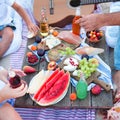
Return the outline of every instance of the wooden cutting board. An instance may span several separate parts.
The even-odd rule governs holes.
[[[87,77],[86,81],[88,84],[89,86],[90,83],[94,83],[100,85],[104,90],[109,91],[110,91],[111,87],[110,85],[102,80],[99,80],[98,78],[101,74],[97,71],[93,73],[92,74],[88,79]],[[78,81],[79,79],[80,81],[80,77],[73,76],[72,73],[74,72],[70,72],[71,77]],[[59,65],[59,66],[62,70],[64,66],[64,60],[67,58],[63,59],[63,60]]]

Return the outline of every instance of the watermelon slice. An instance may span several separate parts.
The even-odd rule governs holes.
[[[70,75],[68,72],[66,73],[59,78],[54,84],[46,93],[43,97],[39,99],[39,104],[42,106],[46,106],[51,105],[56,103],[62,99],[63,99],[63,98],[67,92],[70,81]]]
[[[55,83],[64,73],[64,70],[62,70],[58,72],[53,78],[54,79],[52,79],[45,84],[43,86],[40,91],[39,95],[37,99],[38,102],[47,92]]]
[[[45,84],[53,78],[60,70],[59,68],[55,70],[45,82],[44,84]],[[34,98],[36,101],[39,94],[39,92],[40,92],[42,87],[45,87],[43,86],[42,85],[34,96]]]
[[[52,78],[51,76],[47,79],[49,80],[45,80],[47,81],[41,86],[39,90],[34,97],[34,100],[35,98],[38,102],[40,98],[44,96],[47,91],[48,91],[51,86],[52,88],[52,86],[56,81],[57,80],[64,74],[64,71],[62,70],[60,71],[56,74],[53,73]],[[56,72],[56,71],[55,70],[55,72]],[[54,76],[53,77],[53,75],[54,75]],[[38,97],[38,95],[39,95],[39,96]]]

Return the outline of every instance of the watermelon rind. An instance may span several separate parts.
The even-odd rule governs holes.
[[[48,106],[53,105],[59,102],[64,98],[67,93],[70,81],[69,80],[68,86],[67,86],[65,91],[63,91],[65,92],[61,95],[62,96],[57,99],[56,100],[56,101],[50,103],[46,103],[45,105],[45,103],[43,104],[35,100],[33,96],[34,96],[34,94],[30,94],[31,99],[37,103],[38,105],[43,106]]]
[[[31,89],[34,83],[34,87],[39,86],[38,90],[45,82],[46,80],[44,76],[46,75],[47,72],[47,75],[49,75],[50,76],[53,73],[53,71],[44,71],[44,70],[41,70],[38,74],[35,75],[32,79],[30,80],[29,87],[28,87],[27,93],[29,93],[29,94],[34,94],[35,93],[35,90],[31,91]],[[43,74],[42,78],[40,75],[42,75]],[[35,80],[37,78],[38,81]],[[37,88],[35,88],[37,92]],[[47,76],[48,77],[48,76]],[[43,77],[44,77],[44,78]],[[37,83],[37,84],[36,83]],[[36,84],[36,85],[35,85]],[[34,89],[34,88],[33,89]]]

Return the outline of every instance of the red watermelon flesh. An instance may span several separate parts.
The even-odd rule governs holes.
[[[63,97],[64,92],[66,92],[68,88],[70,81],[70,75],[68,72],[66,73],[61,77],[60,77],[58,81],[56,81],[54,85],[52,85],[54,86],[50,88],[48,92],[47,90],[47,92],[44,96],[44,97],[40,99],[39,104],[40,102],[40,105],[44,106],[51,105],[55,103],[60,99],[61,99],[62,95]]]
[[[45,84],[53,78],[60,70],[59,68],[55,70],[46,81],[44,84]],[[45,86],[41,86],[37,92],[34,96],[34,99],[37,100],[37,98],[42,88],[43,87]]]
[[[46,80],[46,83],[42,85],[41,89],[40,90],[39,94],[37,98],[37,101],[39,101],[47,92],[54,84],[64,73],[64,70],[59,71],[50,81],[49,79],[48,83]]]

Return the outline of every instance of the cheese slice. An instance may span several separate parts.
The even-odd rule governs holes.
[[[60,40],[56,37],[52,36],[54,35],[50,35],[48,36],[42,40],[45,40],[46,41],[46,45],[50,48],[48,49],[51,49],[56,46],[60,44],[61,44],[61,40]]]

